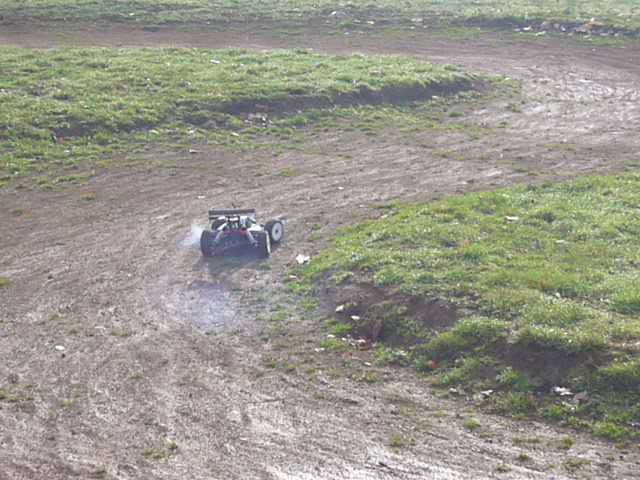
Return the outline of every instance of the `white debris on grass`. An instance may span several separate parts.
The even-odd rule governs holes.
[[[556,386],[553,388],[553,392],[557,395],[562,397],[567,396],[573,396],[573,394],[570,389],[564,387]]]
[[[298,254],[296,257],[296,262],[300,265],[308,263],[310,260],[310,256],[302,254]]]

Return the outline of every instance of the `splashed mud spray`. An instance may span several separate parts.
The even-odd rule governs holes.
[[[190,232],[187,235],[180,243],[181,246],[185,248],[194,248],[199,246],[200,239],[203,231],[204,231],[204,227],[194,223],[191,226]]]
[[[161,298],[167,311],[172,319],[179,319],[194,325],[203,333],[213,333],[221,331],[234,325],[239,319],[231,297],[229,287],[221,281],[217,267],[207,264],[209,269],[206,279],[193,279],[186,285],[180,282],[172,281],[169,276],[164,290],[155,297]],[[187,249],[199,249],[201,234],[207,228],[194,222],[183,239],[179,241],[179,247]],[[197,269],[204,267],[200,263]]]

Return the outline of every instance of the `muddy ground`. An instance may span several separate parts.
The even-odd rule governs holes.
[[[425,60],[459,64],[472,71],[503,75],[523,81],[525,101],[519,108],[508,108],[513,99],[493,99],[466,110],[465,120],[487,128],[480,139],[446,131],[399,135],[391,128],[373,136],[340,131],[313,136],[305,152],[238,154],[198,146],[199,154],[149,152],[156,168],[111,169],[85,184],[51,192],[0,191],[0,274],[12,281],[0,294],[0,479],[106,478],[111,479],[256,479],[593,478],[638,478],[640,452],[636,446],[623,449],[570,430],[532,421],[516,421],[476,412],[467,399],[448,396],[408,370],[371,366],[371,353],[354,351],[336,354],[315,351],[322,335],[315,314],[292,308],[282,285],[298,253],[313,253],[325,243],[337,226],[380,214],[374,206],[393,200],[425,200],[475,189],[572,177],[586,173],[620,171],[638,164],[640,117],[640,47],[595,47],[564,39],[521,39],[513,35],[486,34],[473,39],[447,39],[427,31],[404,36],[397,32],[338,35],[314,28],[288,36],[283,24],[210,29],[194,26],[147,31],[123,26],[72,26],[4,25],[0,30],[0,43],[34,47],[58,45],[178,46],[271,48],[301,46],[332,52],[406,53]],[[249,260],[205,264],[197,250],[188,246],[192,223],[202,223],[209,205],[227,206],[230,201],[259,208],[262,218],[280,215],[286,220],[286,241],[267,263]],[[345,371],[375,371],[381,379],[373,384],[352,380]],[[478,419],[480,427],[471,431],[463,425],[470,415]],[[568,435],[576,441],[568,451],[557,442]],[[272,321],[279,308],[289,312],[288,319]],[[433,152],[444,150],[456,153],[447,159]],[[288,177],[276,174],[286,168],[296,173]]]

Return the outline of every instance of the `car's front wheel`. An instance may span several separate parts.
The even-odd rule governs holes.
[[[284,233],[284,226],[282,222],[278,220],[273,220],[266,223],[265,228],[269,235],[271,243],[278,243],[282,240]]]

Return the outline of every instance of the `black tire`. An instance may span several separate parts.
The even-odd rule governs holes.
[[[271,251],[271,244],[269,235],[265,232],[257,232],[253,234],[257,242],[257,249],[258,255],[262,258],[269,258]]]
[[[200,241],[200,245],[203,256],[208,257],[213,256],[213,245],[215,237],[214,233],[208,230],[203,230]]]
[[[219,219],[217,219],[212,222],[211,229],[212,231],[216,231],[219,227],[225,223],[225,220]]]
[[[265,229],[268,233],[270,240],[272,244],[276,244],[280,242],[284,235],[284,226],[282,222],[278,220],[273,220],[266,223]]]

